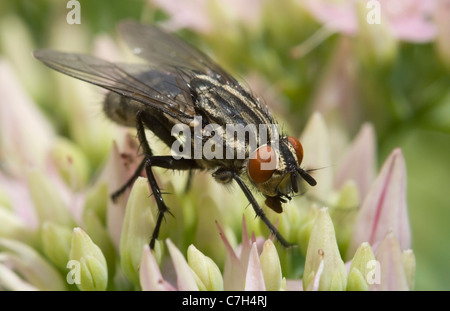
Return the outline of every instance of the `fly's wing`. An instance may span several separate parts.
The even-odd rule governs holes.
[[[157,27],[148,25],[143,25],[131,20],[123,21],[119,26],[119,30],[124,40],[132,50],[134,54],[148,61],[152,64],[166,68],[171,71],[174,69],[185,69],[188,71],[193,71],[199,73],[204,73],[221,82],[228,83],[236,86],[240,85],[234,78],[213,61],[205,54],[178,38],[165,32]]]
[[[181,73],[177,72],[173,73],[153,68],[148,65],[142,64],[121,64],[113,63],[100,59],[96,57],[83,54],[67,53],[59,52],[51,50],[38,50],[33,53],[35,57],[51,68],[72,77],[88,82],[155,108],[181,121],[185,122],[194,116],[194,108],[188,95],[189,91],[188,87]]]

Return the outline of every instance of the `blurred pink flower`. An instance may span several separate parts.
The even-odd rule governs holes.
[[[381,242],[376,255],[376,258],[379,264],[379,274],[377,282],[371,285],[370,290],[395,291],[402,291],[413,289],[413,285],[408,284],[408,270],[410,270],[407,263],[405,261],[404,256],[409,253],[403,252],[395,235],[390,231]]]
[[[190,268],[178,249],[173,244],[170,240],[167,240],[167,244],[177,276],[177,287],[175,287],[163,278],[157,262],[153,254],[148,245],[145,245],[143,250],[141,263],[139,271],[140,275],[140,281],[142,290],[147,291],[163,291],[184,290],[199,290],[192,275]]]
[[[44,172],[48,180],[71,213],[73,217],[78,218],[84,201],[84,197],[74,192],[62,179],[53,152],[58,141],[57,137],[49,123],[23,89],[14,72],[7,62],[0,60],[0,92],[3,96],[0,100],[0,160],[2,167],[0,174],[0,188],[6,190],[12,207],[15,213],[32,228],[38,226],[38,219],[35,208],[36,201],[30,188],[29,176],[35,171]],[[68,154],[66,160],[67,166],[73,166],[73,160]]]
[[[401,249],[404,250],[411,248],[411,235],[407,208],[406,193],[406,170],[405,163],[401,149],[395,149],[384,163],[380,173],[372,185],[359,211],[353,232],[353,236],[348,251],[352,255],[360,244],[368,241],[375,251],[388,233],[392,231],[398,239]]]
[[[172,31],[184,28],[189,28],[202,33],[209,33],[215,24],[222,28],[224,22],[237,21],[241,21],[248,24],[254,24],[259,18],[262,1],[258,0],[189,0],[149,0],[154,4],[167,12],[170,16],[168,20],[162,23],[165,28]]]
[[[242,227],[242,242],[236,251],[234,250],[219,224],[217,224],[222,240],[225,246],[226,254],[225,264],[223,273],[224,283],[224,290],[265,290],[264,280],[259,259],[260,252],[257,250],[261,250],[264,239],[255,237],[253,234],[250,240],[247,235],[247,228],[245,218],[243,218]]]
[[[380,7],[381,19],[381,23],[387,21],[390,31],[394,37],[402,41],[421,42],[425,42],[433,40],[436,35],[436,26],[432,19],[432,17],[436,4],[436,0],[396,0],[394,1],[384,0],[371,1],[378,3]],[[334,31],[353,36],[358,33],[358,10],[357,5],[361,5],[369,12],[373,9],[369,5],[369,0],[348,0],[344,1],[316,0],[305,0],[302,3],[306,9],[311,14],[328,28]]]

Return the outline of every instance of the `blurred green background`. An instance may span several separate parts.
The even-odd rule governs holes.
[[[181,30],[181,35],[208,52],[221,64],[238,77],[257,76],[277,97],[268,96],[266,100],[279,118],[285,120],[294,133],[300,133],[313,110],[321,110],[330,124],[344,127],[351,138],[364,122],[372,122],[376,129],[378,144],[378,159],[380,165],[394,147],[401,147],[406,160],[408,179],[408,202],[413,238],[413,249],[417,259],[416,290],[450,290],[450,248],[448,242],[450,235],[450,206],[448,196],[450,168],[450,67],[447,59],[438,53],[435,41],[420,44],[400,41],[381,35],[376,38],[360,35],[349,37],[337,33],[324,37],[312,51],[301,57],[295,56],[295,47],[311,38],[322,26],[294,1],[267,0],[262,2],[257,23],[236,19],[233,24],[222,25],[223,19],[217,18],[210,31]],[[59,27],[66,27],[75,38],[72,45],[82,42],[81,46],[69,46],[74,51],[89,52],[97,35],[106,34],[116,38],[116,24],[122,19],[131,18],[148,22],[162,21],[170,15],[150,1],[81,0],[81,25],[67,25],[67,1],[2,0],[0,4],[0,57],[11,62],[27,91],[52,122],[57,132],[70,138],[72,134],[67,119],[61,117],[51,86],[44,84],[49,75],[31,56],[32,49],[56,47],[55,34]],[[331,92],[336,105],[328,108],[321,105],[320,100]],[[389,50],[378,54],[371,40],[379,40],[374,44],[393,44]],[[28,75],[33,68],[40,68],[38,72],[44,76]],[[204,11],[198,9],[198,20],[204,18]],[[197,2],[192,1],[193,11]],[[446,37],[450,40],[450,28]],[[223,12],[216,12],[215,18]]]

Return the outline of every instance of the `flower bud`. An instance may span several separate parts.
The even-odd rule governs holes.
[[[263,273],[266,290],[271,291],[277,291],[281,289],[282,283],[282,274],[279,256],[277,251],[273,242],[269,239],[264,242],[263,248],[262,252],[260,256],[260,260],[261,268]]]
[[[398,239],[391,230],[382,241],[377,251],[376,259],[379,263],[379,275],[380,273],[379,281],[372,284],[371,289],[378,290],[386,290],[390,291],[393,290],[398,291],[405,290],[409,290],[407,277],[404,265],[403,256]]]
[[[402,252],[402,257],[407,281],[409,289],[412,290],[414,289],[415,277],[416,263],[415,256],[412,250],[409,249]]]
[[[347,286],[347,290],[355,291],[356,290],[360,291],[369,289],[369,281],[371,282],[372,271],[375,267],[371,264],[375,262],[375,257],[369,243],[363,242],[357,250],[350,266],[348,279]]]
[[[121,267],[126,276],[137,286],[139,285],[139,274],[138,270],[141,260],[141,256],[144,245],[148,244],[153,230],[155,226],[155,214],[157,209],[154,202],[151,198],[148,182],[146,178],[139,177],[134,184],[127,202],[120,241],[120,245]]]
[[[72,230],[64,226],[59,225],[51,222],[45,222],[42,227],[41,233],[41,237],[43,250],[46,256],[59,268],[63,270],[66,269],[67,264],[71,247],[72,234]]]
[[[323,264],[323,269],[321,273],[318,286],[318,290],[342,290],[346,289],[347,279],[347,274],[345,266],[340,256],[335,235],[334,227],[327,208],[321,208],[311,232],[311,235],[306,255],[303,283],[305,289],[309,289],[311,282],[316,281],[315,277],[320,269]]]
[[[187,251],[187,259],[188,263],[192,270],[195,279],[198,286],[200,290],[217,291],[223,291],[223,280],[220,269],[217,266],[211,259],[203,254],[194,246],[190,245]]]
[[[143,249],[139,272],[141,289],[144,291],[168,291],[175,290],[175,288],[163,278],[157,262],[153,254],[148,245],[145,245]]]
[[[79,273],[79,279],[75,282],[78,288],[83,291],[99,291],[106,290],[108,279],[108,272],[106,260],[101,250],[81,228],[74,228],[73,232],[71,248],[69,258],[70,259],[69,264],[73,261],[77,262],[80,265],[78,271],[74,271],[75,274]]]

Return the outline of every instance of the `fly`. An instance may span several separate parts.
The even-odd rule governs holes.
[[[312,186],[316,185],[315,179],[306,171],[300,167],[303,156],[302,144],[294,137],[280,134],[276,122],[266,107],[235,79],[203,53],[181,40],[153,26],[145,26],[133,21],[124,21],[119,26],[119,30],[128,45],[136,55],[147,61],[147,64],[131,64],[113,63],[86,54],[66,53],[49,50],[38,50],[33,53],[35,57],[51,68],[70,76],[110,90],[103,103],[103,111],[112,121],[125,126],[136,127],[144,158],[131,178],[119,189],[112,194],[113,201],[133,184],[137,177],[145,170],[149,184],[155,198],[158,210],[156,225],[151,237],[150,246],[153,250],[165,212],[169,212],[151,167],[190,171],[199,170],[209,170],[217,182],[226,184],[235,181],[243,192],[256,213],[283,246],[290,245],[268,219],[250,190],[249,186],[266,197],[265,204],[277,213],[282,213],[282,204],[290,200],[292,195],[299,192],[299,183],[305,181]],[[210,151],[216,153],[214,158],[204,152],[198,157],[177,157],[173,155],[154,155],[146,137],[145,129],[149,129],[170,148],[179,141],[173,133],[174,126],[182,125],[189,130],[190,138],[183,143],[193,151],[200,138],[200,147],[206,147],[213,133],[224,131],[229,124],[240,125],[249,131],[245,135],[232,141],[229,136],[215,134],[214,147]],[[267,142],[256,148],[249,148],[250,134],[258,138],[264,134]],[[244,156],[235,157],[239,153]],[[233,151],[230,157],[230,147]]]

